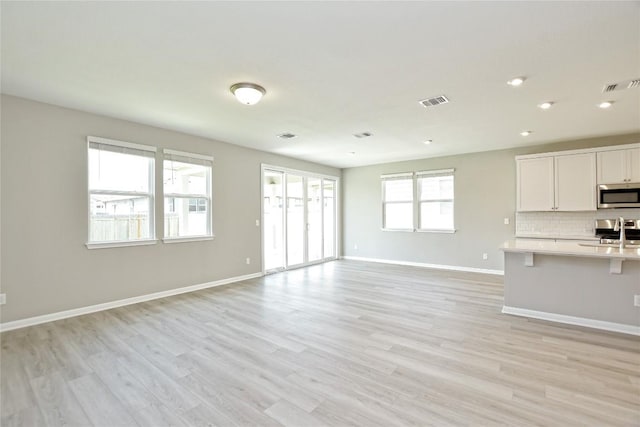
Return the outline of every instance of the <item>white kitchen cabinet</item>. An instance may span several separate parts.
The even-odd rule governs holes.
[[[555,210],[554,187],[554,157],[541,157],[537,158],[525,159],[517,161],[517,211],[548,211]]]
[[[598,184],[621,184],[634,182],[635,183],[640,182],[640,148],[634,148],[632,149],[622,149],[603,151],[597,153],[597,180]]]
[[[596,153],[586,153],[536,157],[517,160],[517,211],[583,211],[596,210]]]
[[[584,154],[579,154],[556,156],[554,165],[555,185],[555,210],[560,211],[581,211],[596,210],[597,205],[596,194],[596,157],[594,153],[586,153]]]

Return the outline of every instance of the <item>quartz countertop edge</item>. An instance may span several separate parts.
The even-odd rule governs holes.
[[[622,258],[630,260],[640,260],[640,249],[630,248],[621,249],[617,247],[605,247],[583,246],[576,242],[557,242],[541,240],[537,241],[524,241],[518,239],[506,241],[499,249],[506,252],[534,253],[551,255],[592,257],[601,258]]]
[[[515,235],[516,240],[520,238],[527,239],[546,239],[569,240],[599,241],[600,239],[592,235],[571,235],[535,234],[519,233]]]

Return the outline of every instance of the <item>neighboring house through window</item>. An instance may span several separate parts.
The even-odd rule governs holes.
[[[138,243],[155,240],[154,211],[154,187],[155,147],[89,136],[88,141],[89,233],[88,247],[105,245]]]
[[[209,156],[164,149],[163,180],[165,203],[164,228],[164,236],[165,240],[200,237],[212,237],[212,205],[211,188],[213,157]]]

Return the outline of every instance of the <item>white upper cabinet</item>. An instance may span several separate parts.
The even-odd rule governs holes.
[[[554,157],[542,157],[537,158],[518,160],[517,165],[517,201],[518,211],[548,211],[555,210],[554,193]]]
[[[584,154],[564,155],[555,157],[555,210],[562,211],[581,211],[596,210],[597,205],[596,194],[596,158],[595,153],[586,153]]]
[[[635,148],[631,149],[621,149],[597,152],[598,171],[597,180],[598,184],[613,184],[636,183],[640,182],[640,148]]]
[[[640,183],[640,148],[636,148],[628,150],[629,168],[628,178],[630,181],[628,182]]]
[[[596,153],[582,153],[555,156],[537,157],[517,160],[517,211],[583,211],[596,210]]]

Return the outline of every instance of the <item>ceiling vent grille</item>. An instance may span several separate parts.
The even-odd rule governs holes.
[[[284,139],[291,139],[296,137],[296,135],[291,133],[284,133],[277,135],[279,138]]]
[[[634,88],[640,86],[640,78],[628,80],[621,82],[605,85],[602,92],[604,93],[618,90],[622,90]]]
[[[449,100],[446,96],[442,95],[438,96],[419,101],[419,103],[425,107],[430,107],[439,105],[444,104],[449,102]]]
[[[368,132],[361,132],[363,133],[354,134],[353,136],[360,139],[372,136],[372,133]]]

